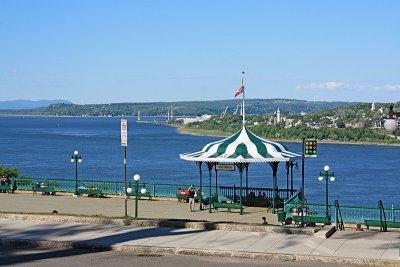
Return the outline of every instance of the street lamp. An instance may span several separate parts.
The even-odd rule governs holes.
[[[335,181],[335,177],[333,172],[331,173],[329,173],[330,167],[327,165],[325,165],[324,168],[324,173],[326,184],[326,223],[329,223],[330,221],[328,202],[328,180],[329,178],[331,182],[333,182]],[[322,182],[324,178],[321,172],[320,173],[320,177],[319,175],[318,180]]]
[[[393,109],[393,105],[390,105],[389,110],[388,117],[386,120],[384,124],[384,128],[389,132],[392,133],[396,131],[398,127],[398,123],[397,121],[400,116],[400,112],[394,112]]]
[[[71,158],[71,163],[74,163],[75,161],[76,173],[75,190],[75,195],[78,196],[78,163],[81,163],[82,161],[82,159],[77,150],[75,150]]]
[[[135,174],[133,178],[135,182],[136,185],[135,190],[135,196],[136,194],[135,201],[135,218],[139,217],[138,216],[138,190],[140,178],[141,178],[139,174]],[[145,187],[144,190],[146,190]]]

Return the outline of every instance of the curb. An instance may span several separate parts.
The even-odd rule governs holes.
[[[205,222],[167,219],[163,220],[149,220],[141,219],[137,220],[132,218],[123,219],[121,218],[117,219],[104,217],[105,218],[88,217],[69,215],[46,215],[24,214],[8,214],[0,213],[0,219],[16,220],[23,221],[36,221],[52,223],[72,223],[95,224],[127,226],[146,227],[158,227],[181,228],[186,228],[202,230],[220,230],[244,232],[252,232],[281,233],[292,234],[313,235],[318,230],[314,228],[304,228],[280,226],[264,225],[246,225],[221,222]]]
[[[353,264],[365,266],[385,266],[390,267],[399,266],[399,261],[367,259],[361,259],[341,257],[323,256],[298,255],[282,254],[232,251],[197,249],[176,248],[145,246],[110,245],[104,245],[90,244],[82,242],[69,242],[47,241],[8,240],[4,240],[0,239],[0,245],[15,246],[24,246],[52,248],[67,248],[65,249],[75,248],[88,249],[98,251],[111,251],[128,252],[140,255],[182,255],[205,256],[227,257],[236,258],[241,258],[278,261],[281,262],[307,262],[314,261],[326,263],[347,264]]]

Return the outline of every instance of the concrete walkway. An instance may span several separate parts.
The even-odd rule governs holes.
[[[292,235],[276,233],[244,232],[213,230],[180,229],[159,227],[142,227],[107,225],[66,223],[49,223],[0,219],[0,239],[3,244],[21,244],[21,241],[52,247],[89,247],[106,249],[130,251],[138,253],[209,255],[221,256],[290,260],[303,261],[307,260],[342,263],[353,263],[365,265],[400,266],[399,250],[400,246],[400,235],[395,236],[388,234],[383,241],[379,238],[372,238],[373,232],[347,232],[352,235],[327,239],[314,236],[302,235]]]

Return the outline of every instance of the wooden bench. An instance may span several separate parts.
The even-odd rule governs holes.
[[[78,189],[78,193],[79,195],[86,194],[88,195],[88,197],[98,196],[101,197],[105,197],[105,194],[103,194],[103,191],[99,189]]]
[[[56,193],[55,188],[53,187],[46,186],[44,187],[32,187],[32,189],[33,195],[38,194],[36,193],[40,192],[44,195],[53,195],[53,197]]]
[[[384,228],[385,224],[385,221],[377,220],[364,220],[364,224],[365,224],[367,230],[369,230],[369,227],[380,227]],[[386,228],[400,228],[400,221],[386,221]]]
[[[213,205],[215,210],[218,211],[219,208],[226,208],[229,213],[231,209],[240,209],[240,204],[238,203],[234,203],[218,202],[214,202]]]
[[[140,192],[138,194],[138,199],[141,199],[143,197],[147,197],[149,201],[152,200],[152,194],[151,196],[150,192],[145,192],[147,193],[143,194]],[[127,196],[132,197],[130,196],[135,197],[136,197],[136,193],[134,192],[130,193],[127,193]]]
[[[303,215],[303,223],[322,223],[326,225],[330,223],[329,218],[327,220],[326,216],[309,215],[305,215],[304,217]],[[301,223],[301,215],[297,216],[292,216],[293,221],[297,223]]]
[[[7,191],[7,193],[11,193],[12,189],[12,186],[10,185],[0,185],[0,192],[5,191]]]

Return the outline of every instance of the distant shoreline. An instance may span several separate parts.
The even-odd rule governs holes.
[[[220,131],[207,130],[199,129],[190,129],[184,126],[177,126],[177,131],[181,134],[187,134],[195,136],[203,136],[218,137],[222,137],[222,138],[230,136],[230,134],[227,134]],[[397,147],[400,146],[400,144],[393,144],[373,142],[352,142],[346,141],[326,140],[318,140],[318,143],[328,144],[349,145],[359,145],[382,146],[393,146]],[[268,138],[268,140],[276,142],[280,142],[301,143],[302,141],[303,140],[293,139],[272,139]]]

